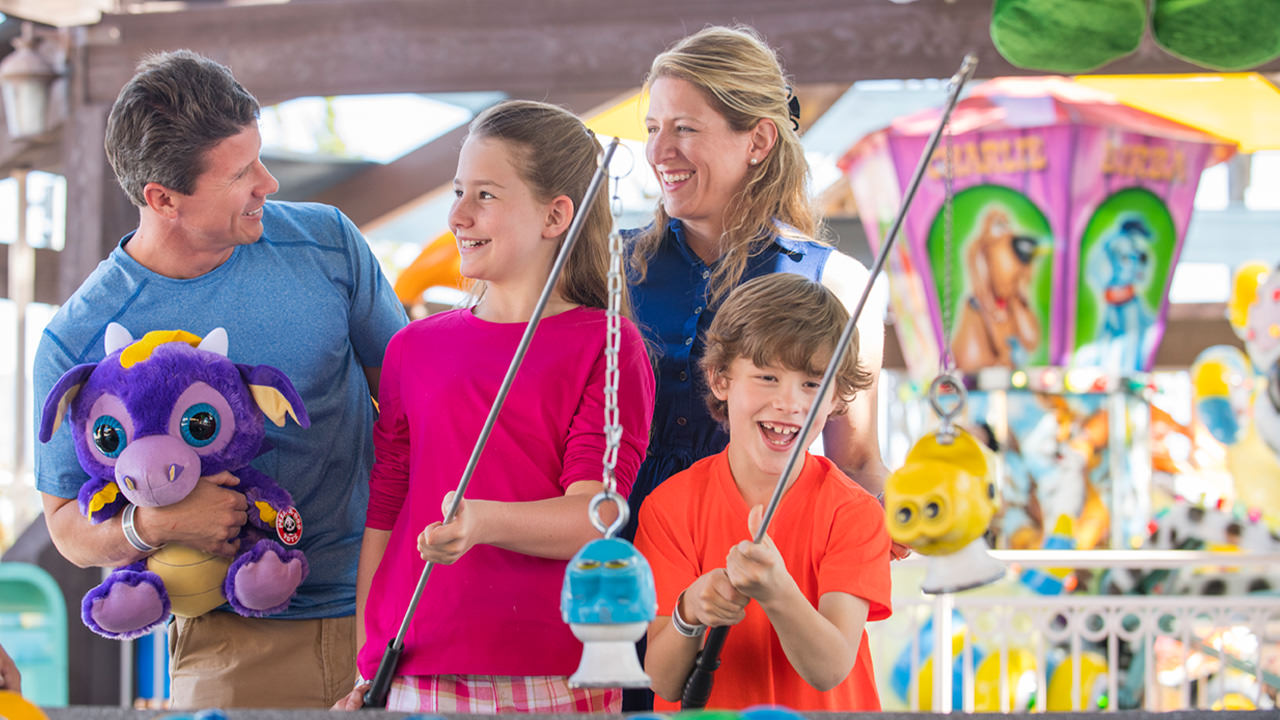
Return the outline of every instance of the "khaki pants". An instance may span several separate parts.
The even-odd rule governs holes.
[[[169,631],[172,708],[186,710],[213,708],[328,708],[352,689],[355,675],[355,621],[353,616],[305,620],[247,618],[228,612],[216,611],[192,618],[176,618]]]

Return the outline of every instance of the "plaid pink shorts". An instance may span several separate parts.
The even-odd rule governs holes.
[[[618,688],[570,688],[566,676],[429,675],[425,676],[395,676],[389,691],[387,709],[408,712],[495,714],[502,712],[545,713],[575,712],[594,713],[617,713],[621,711],[622,691]]]

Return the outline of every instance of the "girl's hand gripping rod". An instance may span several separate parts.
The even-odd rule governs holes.
[[[965,56],[961,67],[950,81],[950,91],[938,125],[931,134],[909,184],[898,212],[877,256],[859,300],[844,328],[816,395],[817,399],[825,397],[848,348],[858,320],[868,299],[874,281],[881,272],[915,194],[964,85],[972,76],[977,64],[976,56],[971,53]],[[720,655],[730,626],[719,626],[709,629],[702,649],[695,658],[694,665],[684,685],[682,697],[682,710],[705,708],[715,682],[713,674],[720,664]],[[801,453],[807,449],[798,441],[790,452],[787,462],[776,485],[753,541],[757,543],[761,542],[779,502],[786,483]],[[815,423],[820,403],[815,401],[810,408],[799,436],[805,438]]]
[[[563,267],[579,235],[583,219],[591,205],[607,172],[612,157],[620,141],[616,137],[606,148],[600,164],[590,182],[581,203],[576,208],[575,214],[548,278],[498,391],[443,520],[444,525],[450,523],[455,516],[488,438],[551,295],[554,290]],[[427,561],[396,637],[389,642],[371,685],[364,697],[364,708],[381,708],[385,706],[390,686],[403,651],[404,639],[434,564]]]

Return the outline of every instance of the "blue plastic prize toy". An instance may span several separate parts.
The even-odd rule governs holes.
[[[626,499],[616,492],[615,466],[622,433],[619,419],[617,390],[619,383],[618,352],[620,341],[620,299],[623,291],[622,240],[616,232],[610,238],[609,305],[607,311],[604,430],[605,438],[602,479],[604,490],[591,499],[588,510],[589,520],[604,537],[589,542],[574,555],[567,567],[561,595],[561,616],[584,646],[579,668],[569,679],[570,687],[622,687],[647,688],[651,682],[639,662],[634,645],[656,616],[656,588],[649,562],[627,541],[613,537],[628,523],[629,509]],[[611,502],[617,507],[617,517],[607,525],[599,513],[601,504]]]
[[[641,667],[635,649],[635,642],[644,635],[649,623],[656,617],[656,592],[652,573],[647,561],[629,542],[616,538],[604,538],[589,542],[569,562],[561,597],[562,615],[576,637],[584,643],[580,665],[568,682],[575,687],[649,687],[650,680]]]

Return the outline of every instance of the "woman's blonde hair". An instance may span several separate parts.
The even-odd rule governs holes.
[[[775,234],[812,239],[818,231],[817,214],[808,193],[808,167],[797,132],[793,129],[789,109],[790,90],[776,55],[753,28],[711,26],[685,38],[655,58],[644,84],[647,92],[659,78],[680,78],[699,88],[713,108],[724,117],[733,131],[744,132],[753,129],[761,120],[768,119],[779,129],[774,149],[757,165],[752,166],[744,186],[733,196],[723,213],[726,223],[719,243],[724,252],[708,284],[708,303],[714,307],[740,279],[749,258],[761,251]],[[659,201],[653,226],[638,236],[633,249],[633,267],[638,279],[644,279],[649,261],[665,234],[670,217]]]
[[[832,358],[850,316],[841,301],[827,288],[820,283],[793,273],[771,273],[748,281],[732,291],[716,315],[706,334],[705,353],[699,364],[708,380],[723,375],[738,357],[746,358],[758,367],[779,366],[821,377],[826,372],[825,365],[816,365],[814,361]],[[858,361],[858,336],[856,329],[834,377],[835,403],[831,415],[843,414],[857,392],[870,386],[874,378]],[[727,422],[726,402],[707,392],[706,400],[711,416],[723,424]]]
[[[468,137],[500,140],[507,144],[518,174],[540,201],[548,202],[561,194],[573,200],[575,214],[583,211],[582,202],[603,153],[599,142],[578,117],[561,107],[536,101],[512,100],[499,103],[481,112],[470,124]],[[608,308],[609,237],[613,223],[609,202],[608,180],[605,176],[583,220],[579,236],[561,271],[557,286],[558,293],[567,301],[588,307]],[[629,293],[623,291],[620,299],[623,316],[630,317]],[[483,283],[476,283],[471,290],[476,298],[483,294]]]

